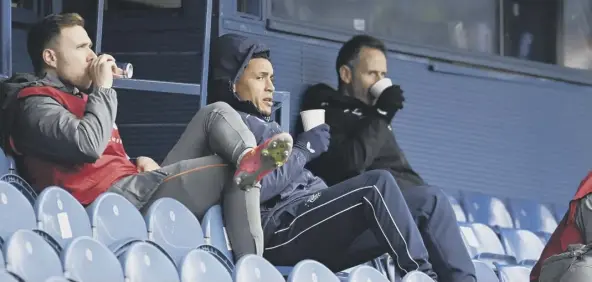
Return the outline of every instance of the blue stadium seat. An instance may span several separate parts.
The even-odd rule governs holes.
[[[20,229],[35,229],[36,225],[36,220],[34,211],[27,198],[14,187],[6,182],[0,181],[0,238],[5,240],[14,232]]]
[[[126,282],[161,282],[165,281],[170,282],[179,282],[179,275],[174,264],[165,253],[155,246],[146,242],[136,242],[128,248],[119,256],[119,260],[122,266],[124,273]]]
[[[486,225],[479,223],[474,223],[470,224],[461,224],[461,230],[463,239],[469,247],[470,245],[469,252],[474,258],[487,263],[493,269],[495,268],[495,264],[516,264],[516,260],[513,256],[507,255],[505,249],[494,231]]]
[[[73,238],[80,236],[92,236],[91,226],[87,215],[84,208],[70,193],[59,187],[54,186],[44,189],[37,199],[34,207],[37,219],[37,228],[52,236],[63,249]]]
[[[123,282],[124,278],[122,268],[114,254],[108,248],[92,238],[85,236],[73,238],[61,254],[62,265],[64,266],[65,277],[74,281],[89,282],[103,282],[107,281],[118,282]]]
[[[26,197],[32,207],[34,205],[37,197],[37,192],[32,188],[30,184],[18,175],[13,173],[11,173],[0,176],[0,180],[8,183],[13,186]]]
[[[30,282],[44,282],[49,278],[53,276],[62,276],[63,272],[62,266],[58,255],[52,247],[41,237],[31,230],[18,230],[12,234],[2,248],[6,262],[6,269],[10,272],[16,275],[25,281]]]
[[[281,273],[270,263],[262,257],[255,255],[246,255],[241,257],[237,263],[235,269],[233,273],[233,282],[285,282],[285,280]]]
[[[181,282],[205,282],[209,281],[224,282],[232,282],[231,274],[228,271],[218,260],[207,252],[203,250],[193,249],[185,257],[180,267]]]
[[[4,175],[9,173],[11,166],[12,161],[9,157],[5,155],[4,151],[0,148],[0,176]]]
[[[530,276],[531,268],[523,266],[499,266],[499,274],[500,282],[521,282],[530,281]]]
[[[350,282],[390,282],[384,275],[374,268],[366,265],[362,265],[354,268],[350,273],[347,281]]]
[[[471,224],[469,223],[460,223],[459,226],[462,238],[469,254],[472,257],[476,257],[479,253],[478,249],[480,246],[479,240],[478,240],[474,231]]]
[[[563,218],[568,210],[569,204],[567,203],[557,203],[553,205],[554,213],[558,222],[560,222]]]
[[[15,174],[17,173],[16,168],[16,164],[13,157],[6,155],[2,148],[0,148],[0,176],[2,176],[8,174]]]
[[[511,214],[514,220],[514,226],[518,229],[524,229],[539,233],[541,232],[552,234],[557,226],[557,221],[552,211],[545,205],[526,199],[510,199],[508,201]]]
[[[202,220],[202,227],[206,243],[213,246],[222,252],[230,261],[234,261],[234,258],[228,242],[226,233],[225,231],[223,218],[222,213],[222,209],[220,205],[215,205],[208,209]]]
[[[466,213],[469,222],[473,222],[482,223],[493,227],[510,228],[514,228],[512,218],[504,202],[500,198],[476,192],[463,192],[461,200],[463,208]]]
[[[60,276],[55,276],[51,277],[48,279],[44,281],[46,282],[70,282],[72,281],[67,279],[67,278]]]
[[[456,216],[457,221],[460,222],[465,222],[467,221],[465,213],[462,207],[456,198],[453,197],[449,195],[448,194],[448,198],[452,206]]]
[[[205,243],[202,230],[199,222],[195,216],[191,211],[178,201],[171,198],[161,198],[153,203],[149,208],[144,218],[148,229],[148,239],[158,244],[168,253],[178,266],[181,264],[184,256],[191,250]]]
[[[328,282],[339,282],[339,279],[332,271],[322,264],[313,260],[304,260],[297,263],[288,277],[287,282],[315,282],[319,281]]]
[[[403,277],[402,282],[435,282],[429,276],[422,272],[418,271],[412,271]]]
[[[550,239],[552,235],[553,234],[544,233],[541,233],[537,234],[539,238],[540,238],[544,245],[548,244],[547,243]]]
[[[123,248],[128,247],[130,243],[142,240],[147,240],[147,229],[143,218],[138,209],[122,196],[111,192],[107,192],[100,195],[91,205],[86,208],[91,222],[93,237],[105,245],[118,256]]]
[[[527,230],[509,229],[501,229],[500,231],[501,241],[508,255],[515,257],[518,263],[526,265],[534,265],[539,258],[545,246],[537,235]]]
[[[5,269],[6,263],[5,258],[4,260],[4,255],[1,251],[0,253],[0,271]],[[1,245],[3,244],[0,244],[0,248],[2,247]],[[2,281],[1,279],[0,281]]]
[[[0,281],[5,282],[19,282],[19,280],[14,276],[10,273],[4,270],[0,270]]]
[[[334,273],[341,281],[347,281],[350,276],[351,272],[359,267],[366,266],[378,272],[381,276],[386,277],[395,277],[395,281],[400,281],[401,277],[398,270],[395,268],[395,264],[393,259],[389,255],[385,255],[371,261]],[[287,277],[291,271],[291,267],[286,276],[281,269],[279,269],[282,274]]]
[[[487,264],[483,262],[477,260],[473,260],[473,263],[475,267],[477,279],[478,282],[499,282],[499,280],[496,274],[492,268]]]

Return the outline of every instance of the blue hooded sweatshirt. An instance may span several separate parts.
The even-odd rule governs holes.
[[[233,83],[237,82],[252,57],[269,59],[270,51],[266,46],[255,40],[237,34],[225,34],[215,41],[210,59],[210,72],[208,92],[208,103],[220,101],[227,103],[237,110],[245,123],[254,135],[258,144],[283,131],[277,123],[270,120],[270,117],[261,114],[251,101],[242,101],[232,90]],[[319,190],[327,188],[325,182],[304,168],[309,158],[309,151],[294,147],[286,164],[264,177],[261,183],[261,204],[263,221],[265,226],[265,218],[277,211],[287,208],[293,210],[298,203],[309,195]]]

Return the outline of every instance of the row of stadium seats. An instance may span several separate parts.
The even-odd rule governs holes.
[[[84,279],[75,279],[77,273],[93,273],[89,271],[75,272],[66,259],[70,249],[77,245],[89,245],[103,253],[107,250],[121,264],[120,271],[125,278],[143,272],[134,252],[145,252],[153,255],[147,261],[160,261],[161,273],[167,273],[186,281],[183,275],[196,275],[195,267],[182,267],[192,262],[208,260],[204,265],[217,264],[206,268],[212,270],[201,274],[221,275],[221,281],[239,270],[240,261],[234,267],[232,254],[224,229],[221,206],[214,206],[208,211],[200,223],[191,212],[173,199],[163,199],[154,203],[143,218],[137,209],[123,198],[115,194],[105,193],[85,210],[69,193],[58,187],[48,187],[33,202],[8,183],[0,182],[2,188],[12,192],[0,192],[0,238],[9,243],[16,234],[28,234],[18,236],[41,237],[44,243],[52,248],[61,256],[60,273],[76,281],[91,281],[91,275]],[[473,257],[480,281],[524,281],[543,247],[548,235],[558,223],[549,206],[525,200],[509,200],[505,203],[498,198],[473,192],[464,192],[449,198],[455,210],[468,251]],[[335,276],[344,281],[351,279],[359,272],[369,271],[370,266],[361,266]],[[1,154],[0,159],[0,174],[14,172],[12,160]],[[302,266],[295,266],[282,273],[290,279]],[[12,267],[8,259],[6,270],[17,275],[25,275]],[[327,269],[311,261],[303,261],[302,265],[317,265],[311,269]],[[99,266],[96,279],[103,279],[98,274],[108,275]],[[410,281],[423,281],[414,279],[412,274],[404,279]],[[371,268],[380,277],[385,278],[383,273]],[[270,273],[280,273],[274,268]],[[228,275],[217,274],[220,270]],[[43,273],[39,269],[34,273]],[[12,257],[4,252],[7,258]],[[152,278],[160,277],[152,274]]]
[[[188,209],[174,199],[164,198],[153,203],[144,217],[134,206],[121,196],[111,193],[104,193],[85,210],[68,192],[58,187],[49,187],[40,194],[32,207],[24,195],[9,183],[0,181],[0,236],[2,240],[2,251],[0,266],[2,275],[34,282],[51,279],[65,278],[77,281],[165,281],[285,281],[281,273],[273,266],[259,256],[244,256],[234,265],[224,258],[222,253],[206,243],[200,223]],[[309,260],[305,260],[296,265],[288,277],[288,281],[340,281],[338,277],[320,263]],[[350,273],[347,281],[388,281],[380,272],[367,266],[359,266]],[[415,272],[402,281],[423,281],[413,277],[423,275]]]
[[[527,230],[513,229],[502,229],[498,235],[489,227],[480,223],[475,223],[469,224],[465,223],[460,226],[462,235],[470,255],[474,258],[491,264],[492,268],[496,265],[520,265],[533,266],[538,259],[544,247],[544,242],[537,236],[533,233]]]
[[[567,205],[557,204],[544,204],[528,199],[516,199],[512,198],[504,199],[499,197],[487,195],[477,192],[470,192],[464,191],[459,193],[455,196],[450,194],[449,199],[453,206],[457,217],[457,221],[462,222],[479,222],[493,227],[525,229],[537,233],[545,233],[549,234],[553,232],[567,209]]]
[[[450,192],[449,198],[460,226],[462,236],[469,253],[474,259],[480,262],[477,266],[478,271],[487,268],[497,273],[497,280],[510,282],[529,281],[529,275],[530,271],[538,259],[547,242],[567,209],[566,205],[558,204],[543,204],[527,199],[507,199],[476,192],[461,191],[457,193]],[[483,281],[497,281],[495,277]]]

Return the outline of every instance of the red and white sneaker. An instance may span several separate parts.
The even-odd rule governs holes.
[[[237,169],[234,176],[234,181],[239,187],[244,188],[255,184],[260,181],[263,177],[271,172],[275,169],[285,164],[292,150],[293,140],[289,133],[280,133],[268,139],[263,143],[245,154],[237,166]]]

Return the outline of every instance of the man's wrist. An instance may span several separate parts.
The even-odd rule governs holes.
[[[94,93],[98,94],[111,95],[115,95],[116,93],[116,92],[113,88],[109,87],[97,86],[98,87],[94,87],[93,92]]]

